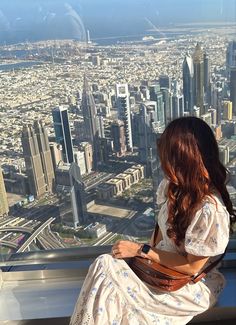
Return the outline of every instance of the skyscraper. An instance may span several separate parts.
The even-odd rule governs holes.
[[[49,144],[48,134],[46,129],[44,125],[43,125],[41,121],[35,121],[34,124],[34,131],[36,135],[38,144],[39,151],[41,158],[42,166],[45,179],[45,182],[47,186],[47,191],[49,192],[53,192],[54,188],[55,177],[52,159],[52,157]]]
[[[69,121],[68,114],[68,109],[65,107],[60,106],[53,109],[52,113],[53,117],[54,129],[55,130],[56,142],[62,146],[63,155],[63,159],[65,163],[71,163],[74,161],[72,140]]]
[[[200,108],[200,115],[204,114],[204,54],[201,47],[199,43],[197,43],[193,56],[194,74],[194,79],[193,77],[194,83],[193,82],[194,89],[194,105]]]
[[[54,171],[54,173],[59,163],[63,160],[62,147],[60,144],[54,142],[50,142],[49,144],[51,153],[52,160]]]
[[[165,126],[165,116],[163,99],[163,95],[160,88],[160,84],[158,82],[157,84],[151,85],[149,91],[150,89],[150,99],[151,101],[155,101],[157,104],[157,112],[156,110],[157,116],[157,123],[158,121],[160,126]]]
[[[231,67],[230,70],[230,99],[232,103],[233,107],[233,116],[236,116],[236,67]]]
[[[171,122],[172,118],[172,94],[169,89],[165,88],[161,88],[163,98],[163,102],[165,115],[165,125],[169,124]]]
[[[230,77],[231,68],[235,68],[236,66],[236,41],[232,41],[228,43],[226,58],[226,63],[227,77]]]
[[[209,106],[210,102],[210,68],[209,57],[207,53],[204,53],[204,97],[204,102],[208,104]]]
[[[193,86],[194,70],[193,60],[191,56],[188,53],[185,57],[183,64],[183,85],[184,105],[184,110],[185,112],[189,112],[191,114],[193,113],[194,99],[194,90]]]
[[[124,122],[125,133],[127,150],[132,152],[133,148],[132,132],[131,123],[131,115],[129,97],[128,84],[117,84],[116,87],[116,94],[118,114],[118,118]]]
[[[84,140],[88,142],[92,145],[93,149],[93,165],[94,169],[96,169],[98,162],[98,149],[99,127],[98,118],[97,114],[95,101],[87,80],[86,76],[84,76],[84,81],[82,99],[82,110],[84,122],[84,134],[85,138]]]
[[[111,127],[111,135],[113,142],[113,149],[118,157],[124,156],[126,152],[126,144],[125,133],[124,122],[119,120],[112,122]]]
[[[223,101],[223,119],[226,120],[232,120],[232,102],[230,101]]]
[[[1,217],[8,214],[9,210],[9,208],[8,204],[6,191],[4,182],[3,175],[1,168],[0,166],[0,217]]]
[[[183,116],[184,114],[184,102],[183,95],[177,94],[179,93],[174,93],[172,97],[172,119],[175,119]]]
[[[80,143],[80,150],[84,152],[85,157],[86,171],[87,173],[91,173],[93,165],[93,148],[91,144],[87,142],[84,142]]]
[[[149,175],[150,173],[150,166],[148,167],[150,151],[150,149],[152,146],[152,136],[153,130],[152,126],[153,120],[153,116],[156,112],[151,108],[154,108],[144,104],[142,104],[139,110],[138,129],[137,131],[138,135],[138,142],[139,156],[140,162],[146,164],[147,166],[147,171]]]
[[[74,227],[77,228],[79,224],[80,225],[85,223],[86,221],[86,214],[87,210],[85,196],[85,188],[81,178],[80,169],[78,165],[76,163],[72,162],[70,166],[69,172],[70,180],[70,188],[71,200],[73,216]]]
[[[167,75],[160,75],[159,78],[159,83],[161,88],[166,88],[170,90],[171,88],[171,78]]]
[[[47,187],[45,180],[41,158],[38,144],[37,137],[32,127],[28,125],[24,125],[21,139],[22,143],[24,159],[25,159],[26,173],[28,177],[29,187],[30,193],[37,197],[39,197],[46,193]]]

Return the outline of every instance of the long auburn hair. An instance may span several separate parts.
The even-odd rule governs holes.
[[[168,206],[168,228],[167,233],[168,237],[173,239],[178,247],[184,239],[186,231],[195,213],[206,196],[210,196],[217,191],[221,196],[224,203],[231,217],[231,228],[235,220],[235,214],[229,194],[226,187],[226,182],[228,178],[228,171],[219,160],[219,149],[214,135],[210,127],[201,119],[194,117],[183,117],[172,121],[167,127],[158,142],[158,149],[162,168],[169,181],[169,185],[167,190]]]

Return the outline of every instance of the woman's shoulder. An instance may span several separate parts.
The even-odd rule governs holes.
[[[213,213],[214,214],[222,213],[226,215],[230,215],[229,214],[225,205],[220,195],[221,194],[213,193],[211,194],[206,196],[203,200],[201,204],[200,212],[211,214]]]
[[[202,202],[201,206],[195,214],[190,224],[187,229],[185,236],[185,248],[186,252],[194,255],[209,256],[213,256],[218,255],[223,253],[227,245],[229,239],[230,219],[229,214],[221,198],[216,194],[208,196]]]
[[[226,207],[223,202],[222,198],[217,194],[212,194],[207,196],[206,196],[195,213],[189,226],[186,232],[191,232],[197,229],[201,229],[202,232],[206,232],[209,231],[209,228],[218,227],[223,227],[228,228],[230,223],[230,217]]]

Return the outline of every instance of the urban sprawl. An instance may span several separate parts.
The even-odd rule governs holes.
[[[155,191],[162,177],[155,143],[169,122],[178,117],[191,115],[202,118],[213,130],[219,145],[220,157],[231,173],[228,189],[234,204],[236,200],[236,43],[232,38],[234,26],[221,24],[205,28],[187,29],[171,37],[156,38],[151,36],[138,41],[129,41],[103,46],[90,41],[84,42],[73,40],[56,40],[6,45],[0,47],[0,192],[0,249],[2,255],[26,250],[59,248],[83,245],[105,245],[121,238],[145,240],[153,229],[157,207],[155,203]]]

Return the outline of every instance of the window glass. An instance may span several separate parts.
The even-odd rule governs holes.
[[[230,172],[231,176],[227,187],[234,205],[236,205],[236,75],[235,0],[167,0],[163,2],[152,0],[32,0],[1,0],[0,9],[0,239],[0,261],[10,258],[12,253],[89,246],[109,245],[120,239],[147,242],[152,232],[158,210],[155,193],[163,176],[157,156],[156,142],[169,122],[178,117],[192,115],[202,118],[212,129],[218,141],[221,160]]]

